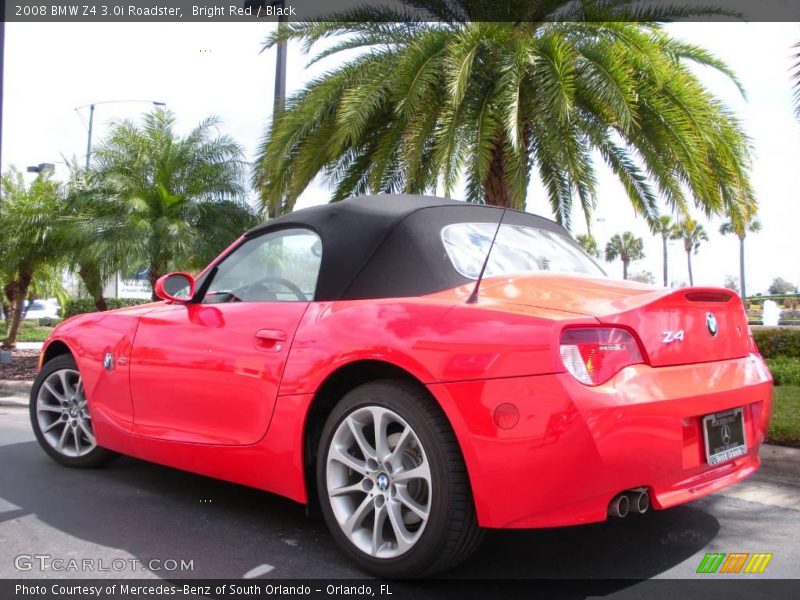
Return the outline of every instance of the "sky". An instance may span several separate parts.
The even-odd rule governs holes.
[[[152,107],[151,101],[163,102],[175,113],[183,133],[211,114],[221,117],[221,130],[242,143],[248,161],[253,158],[272,111],[275,51],[261,52],[262,43],[274,23],[165,23],[141,24],[113,23],[6,23],[2,171],[13,164],[21,169],[44,162],[56,163],[56,177],[66,178],[65,157],[84,161],[87,139],[88,104],[96,103],[93,140],[97,143],[115,120],[134,119]],[[780,276],[800,287],[800,123],[793,114],[790,75],[793,44],[800,41],[800,23],[680,23],[667,26],[672,35],[705,47],[734,68],[748,95],[744,99],[733,84],[712,70],[698,69],[699,77],[734,110],[753,143],[753,183],[759,203],[763,232],[746,239],[748,293],[765,292],[773,278]],[[635,216],[615,175],[601,166],[593,232],[602,246],[615,233],[629,230],[644,238],[646,258],[631,265],[631,273],[648,271],[661,283],[661,239],[652,236],[643,221]],[[711,238],[692,259],[696,285],[722,285],[727,275],[738,277],[738,238],[719,236],[720,219],[702,220]],[[338,64],[336,57],[306,69],[307,58],[296,45],[289,45],[287,90],[291,93],[313,77]],[[681,242],[670,242],[670,282],[677,284],[688,282],[686,259]],[[534,180],[529,191],[527,210],[552,218],[542,188]],[[330,194],[323,182],[317,180],[301,197],[298,208],[327,202]],[[619,262],[604,266],[610,275],[620,278],[622,268]],[[585,232],[582,216],[574,214],[574,234]]]

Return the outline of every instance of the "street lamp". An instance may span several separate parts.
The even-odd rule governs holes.
[[[29,173],[36,173],[42,175],[47,172],[54,172],[55,168],[55,163],[41,163],[34,166],[28,166],[26,170]]]
[[[166,103],[152,100],[109,100],[107,101],[102,101],[76,107],[75,110],[77,111],[83,108],[89,107],[90,111],[88,130],[88,132],[86,159],[85,167],[88,172],[90,162],[93,127],[93,121],[95,109],[96,106],[101,104],[124,103],[146,103],[151,104],[156,107],[165,107]]]

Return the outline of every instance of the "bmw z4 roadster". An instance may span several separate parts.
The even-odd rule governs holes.
[[[66,467],[97,467],[119,453],[272,492],[319,509],[341,549],[367,572],[386,577],[425,576],[453,566],[476,549],[486,528],[537,528],[582,524],[678,505],[733,485],[755,472],[772,409],[772,380],[750,334],[743,305],[734,292],[715,288],[663,289],[612,280],[554,222],[526,213],[420,196],[361,197],[299,211],[273,220],[242,235],[197,277],[175,272],[159,279],[155,291],[163,302],[71,318],[59,325],[45,345],[29,406],[33,428],[44,451]]]

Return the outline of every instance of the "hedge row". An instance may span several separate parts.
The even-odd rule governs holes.
[[[68,299],[63,308],[63,317],[66,318],[80,314],[96,312],[95,301],[89,298],[78,298],[76,299]],[[107,298],[106,303],[109,309],[116,309],[126,307],[140,305],[150,302],[152,300],[134,299]]]
[[[791,358],[781,357],[766,360],[774,380],[775,385],[783,385],[800,386],[800,360]]]
[[[800,359],[800,328],[765,328],[763,329],[754,329],[753,334],[757,345],[762,356],[769,359],[782,357]]]
[[[762,296],[749,296],[747,299],[749,305],[761,307],[766,300],[772,300],[781,305],[788,308],[793,304],[800,304],[800,294],[792,294],[788,295]]]

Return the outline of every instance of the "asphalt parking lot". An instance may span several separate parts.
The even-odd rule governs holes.
[[[40,451],[29,428],[26,408],[0,407],[0,578],[84,577],[107,578],[356,578],[364,576],[340,554],[319,519],[307,519],[304,507],[273,495],[122,457],[107,468],[91,471],[69,470],[55,464]],[[445,577],[506,579],[517,578],[611,579],[687,578],[708,577],[694,573],[706,552],[770,552],[774,556],[761,578],[797,578],[800,574],[800,483],[791,472],[762,470],[746,482],[726,492],[676,508],[588,526],[532,531],[491,531],[477,554]],[[19,556],[47,555],[53,558],[102,560],[106,567],[121,559],[129,566],[105,571],[60,571],[32,560],[20,562]],[[161,571],[142,570],[146,564],[163,565]],[[191,568],[180,569],[180,561],[191,561]]]

